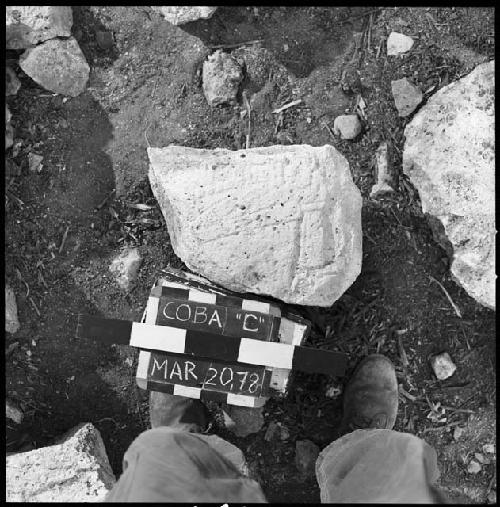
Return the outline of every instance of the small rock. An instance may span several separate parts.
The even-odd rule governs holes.
[[[234,425],[227,428],[239,437],[245,437],[251,434],[256,433],[261,429],[264,423],[263,411],[263,407],[254,408],[250,407],[244,407],[229,405],[228,408],[228,415],[234,423]]]
[[[402,79],[391,81],[392,94],[400,117],[406,117],[414,111],[422,101],[423,95],[420,89],[405,78]]]
[[[56,39],[50,40],[33,48],[26,50],[20,58],[19,63],[22,70],[41,86],[52,92],[76,97],[84,91],[89,77],[90,69],[75,38],[71,37],[67,39]]]
[[[41,170],[41,164],[43,160],[43,156],[37,154],[32,152],[31,151],[28,155],[28,161],[29,171],[33,173],[42,171]]]
[[[21,83],[17,77],[17,76],[13,69],[6,65],[6,86],[5,95],[8,96],[12,95],[16,95],[21,85]]]
[[[109,269],[115,277],[118,284],[123,290],[128,291],[132,288],[138,273],[139,268],[142,262],[142,260],[138,248],[125,248],[112,262]]]
[[[494,454],[495,452],[495,445],[493,444],[484,444],[482,448],[483,452],[487,454]]]
[[[446,352],[432,356],[430,362],[433,370],[436,376],[440,380],[444,380],[452,376],[456,370],[456,366],[451,359],[450,355]]]
[[[290,433],[287,427],[283,425],[281,426],[280,439],[283,441],[288,440],[289,436],[290,438]]]
[[[236,97],[239,86],[243,78],[242,68],[232,56],[220,50],[209,56],[203,65],[202,80],[204,93],[209,105],[214,106],[225,104],[232,104],[236,103]]]
[[[297,468],[303,475],[308,476],[313,475],[315,470],[315,464],[320,451],[318,446],[312,442],[308,440],[296,441],[296,448],[295,463]]]
[[[487,465],[491,463],[492,462],[481,453],[475,453],[474,456],[477,461],[481,464],[483,465]]]
[[[384,193],[393,192],[393,188],[390,186],[391,180],[391,176],[389,171],[388,148],[387,143],[383,142],[377,149],[375,154],[376,160],[377,182],[372,188],[370,193],[370,197],[376,197]]]
[[[359,72],[355,65],[348,65],[342,72],[340,84],[341,88],[343,92],[349,95],[361,93],[362,89],[361,80]]]
[[[14,131],[14,130],[10,122],[11,118],[11,113],[6,103],[5,108],[5,151],[13,145]]]
[[[18,313],[16,299],[15,294],[13,290],[9,285],[5,285],[5,331],[12,334],[16,333],[20,329],[20,324],[18,318]]]
[[[341,386],[333,385],[326,390],[325,395],[326,397],[331,398],[336,398],[341,395],[342,391],[342,387]]]
[[[97,31],[96,34],[96,40],[98,44],[101,49],[109,49],[113,47],[114,43],[114,41],[113,32],[109,31]]]
[[[209,19],[215,12],[218,7],[208,6],[153,6],[152,9],[158,12],[160,12],[167,21],[175,25],[179,25],[195,21],[199,19]]]
[[[67,37],[71,36],[71,30],[73,21],[72,10],[71,6],[6,6],[6,47],[10,49],[22,49],[27,48],[56,37]]]
[[[351,140],[357,137],[361,132],[362,128],[361,123],[357,115],[342,115],[335,118],[333,131],[335,135],[340,135],[342,139]]]
[[[23,412],[11,401],[7,399],[6,400],[6,417],[12,420],[17,424],[21,424],[22,421],[24,416]]]
[[[471,460],[469,464],[467,469],[468,473],[472,474],[476,474],[480,472],[482,469],[481,464],[474,460]]]
[[[496,490],[493,490],[489,492],[487,499],[489,503],[495,504],[497,503],[497,499]]]
[[[273,440],[277,433],[280,429],[279,425],[273,421],[269,425],[266,431],[264,438],[267,442]]]
[[[387,56],[393,56],[408,52],[412,47],[414,43],[412,38],[398,32],[392,31],[387,40]]]
[[[456,441],[458,441],[463,434],[464,434],[465,430],[463,427],[456,426],[453,433],[453,439]]]

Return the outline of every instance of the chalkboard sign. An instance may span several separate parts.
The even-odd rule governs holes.
[[[277,337],[281,319],[275,316],[254,311],[245,310],[241,308],[232,307],[162,296],[159,302],[156,324],[192,330],[196,330],[217,335],[243,337],[269,341]]]
[[[256,397],[268,395],[271,372],[262,367],[238,363],[228,363],[184,355],[158,352],[154,351],[150,354],[146,380],[159,383],[175,384],[209,390]]]

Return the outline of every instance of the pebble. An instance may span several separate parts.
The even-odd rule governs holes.
[[[467,472],[471,474],[475,474],[479,473],[482,469],[481,465],[475,460],[471,460],[468,466],[467,471]]]
[[[24,415],[23,413],[12,401],[6,400],[6,417],[14,421],[15,423],[20,424],[22,422]]]
[[[331,398],[336,398],[341,395],[342,391],[342,387],[340,386],[332,385],[326,390],[325,395],[326,397]]]
[[[220,50],[209,56],[203,65],[202,74],[202,81],[203,91],[209,105],[214,106],[225,104],[232,104],[236,103],[239,86],[243,78],[243,71],[237,60],[227,53]]]
[[[10,286],[6,284],[5,287],[5,331],[12,334],[16,333],[20,327],[20,323],[18,317],[18,313],[16,299],[15,294],[13,290]]]
[[[495,452],[495,445],[493,444],[484,444],[482,448],[483,452],[487,454],[494,454]]]
[[[361,133],[362,129],[361,123],[358,116],[354,114],[348,115],[341,115],[335,118],[333,130],[335,135],[340,135],[341,139],[348,140],[353,140]]]
[[[315,469],[315,464],[318,457],[320,451],[318,446],[312,442],[308,440],[296,441],[296,446],[295,463],[298,470],[305,476],[313,476]]]
[[[387,143],[383,142],[377,149],[375,154],[377,175],[377,183],[371,188],[370,197],[376,197],[382,194],[394,191],[390,184],[391,180],[389,169],[388,148]]]
[[[414,111],[422,101],[423,97],[422,91],[420,89],[405,78],[402,79],[391,81],[391,87],[394,101],[400,117],[406,117]]]
[[[414,43],[412,38],[401,33],[392,31],[387,40],[387,56],[393,56],[408,52],[412,47]]]
[[[126,291],[129,291],[137,278],[139,268],[142,262],[142,258],[137,248],[124,248],[121,252],[112,262],[109,269],[114,276],[120,288]]]
[[[458,441],[463,434],[464,434],[465,430],[463,427],[456,426],[454,429],[453,435],[453,439],[456,441]]]
[[[445,352],[431,357],[430,363],[433,370],[436,376],[440,380],[444,380],[450,377],[454,374],[457,369],[450,356],[447,352]]]

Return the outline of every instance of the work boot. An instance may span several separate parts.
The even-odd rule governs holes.
[[[195,399],[163,393],[156,391],[150,391],[149,407],[151,428],[155,428],[161,426],[166,426],[189,432],[197,433],[202,432],[207,428],[209,419],[209,414],[204,404],[200,401]]]
[[[398,384],[394,364],[386,357],[379,354],[372,354],[363,359],[356,368],[344,391],[343,418],[339,430],[339,436],[357,429],[393,429],[398,409]]]

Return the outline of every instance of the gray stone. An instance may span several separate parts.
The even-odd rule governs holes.
[[[333,146],[314,147],[307,145],[275,146],[236,151],[222,149],[204,150],[171,145],[165,148],[148,148],[150,163],[149,177],[152,189],[165,218],[174,250],[190,269],[233,291],[269,295],[289,303],[305,305],[331,306],[355,280],[360,273],[362,256],[361,211],[362,197],[352,178],[347,160]]]
[[[199,19],[209,19],[215,12],[218,7],[210,6],[153,6],[152,9],[161,13],[166,20],[175,25],[179,25],[195,21]]]
[[[254,408],[250,407],[244,407],[228,405],[227,410],[229,416],[234,423],[226,427],[238,437],[245,437],[251,434],[256,433],[261,429],[264,423],[263,411],[263,407]]]
[[[10,400],[6,399],[6,417],[12,420],[17,424],[21,424],[22,420],[23,420],[24,416],[23,412],[19,409],[15,403]]]
[[[431,366],[436,376],[440,380],[444,380],[452,376],[456,370],[456,366],[451,359],[450,355],[446,352],[432,356],[430,360]]]
[[[475,70],[460,80],[440,89],[415,116],[405,129],[406,139],[403,156],[403,169],[417,189],[421,199],[423,212],[427,213],[436,238],[451,257],[451,273],[455,280],[473,297],[480,303],[490,308],[495,309],[495,162],[494,61],[477,66]]]
[[[414,111],[422,101],[423,95],[420,89],[405,78],[402,78],[391,82],[392,94],[400,117],[406,117]]]
[[[112,262],[109,269],[114,276],[118,285],[125,291],[129,291],[133,286],[137,277],[139,268],[142,262],[142,258],[137,248],[124,248],[116,258]]]
[[[54,445],[25,452],[12,454],[6,457],[6,502],[100,502],[104,500],[105,496],[115,483],[115,478],[111,469],[102,439],[98,430],[91,423],[81,425],[74,429]]]
[[[11,119],[11,113],[6,103],[5,108],[5,151],[13,145],[14,131],[10,121]]]
[[[217,435],[213,434],[211,435],[201,435],[202,438],[214,449],[233,464],[242,475],[249,476],[249,469],[243,452],[239,448]]]
[[[208,102],[211,106],[215,106],[229,103],[235,103],[239,86],[243,78],[242,70],[239,64],[233,57],[223,51],[219,50],[208,56],[207,60],[203,63],[202,82],[204,94]]]
[[[482,469],[481,465],[475,460],[471,460],[468,466],[467,471],[469,473],[474,475],[480,472]]]
[[[17,306],[15,294],[13,290],[10,286],[6,284],[5,287],[5,331],[12,334],[16,333],[20,327],[18,316]]]
[[[272,421],[268,426],[266,430],[266,432],[264,436],[264,440],[268,441],[272,441],[277,435],[280,431],[280,427],[276,422]]]
[[[16,95],[21,85],[21,83],[17,77],[13,69],[6,65],[5,71],[6,69],[6,88],[5,92],[6,96],[12,95]]]
[[[20,59],[20,65],[24,72],[45,89],[57,93],[76,97],[84,91],[89,77],[90,69],[76,40],[71,37],[67,39],[53,39],[25,51]]]
[[[348,140],[353,140],[361,133],[362,129],[361,123],[358,116],[355,113],[350,115],[342,115],[335,118],[334,122],[334,126],[333,130],[335,135],[340,135],[341,139]]]
[[[376,163],[377,183],[371,188],[370,197],[375,198],[381,195],[389,192],[393,192],[393,188],[391,187],[392,179],[389,169],[389,160],[387,143],[383,142],[377,149],[375,155]]]
[[[306,476],[311,476],[314,474],[316,461],[319,455],[320,450],[318,446],[312,442],[308,440],[304,440],[300,441],[296,441],[296,445],[295,464],[300,473]]]
[[[408,52],[412,47],[414,43],[412,38],[401,33],[392,31],[387,40],[387,56],[393,56]]]
[[[9,49],[19,49],[28,48],[39,43],[58,37],[67,37],[71,36],[71,29],[73,21],[71,6],[6,6],[6,47]]]

